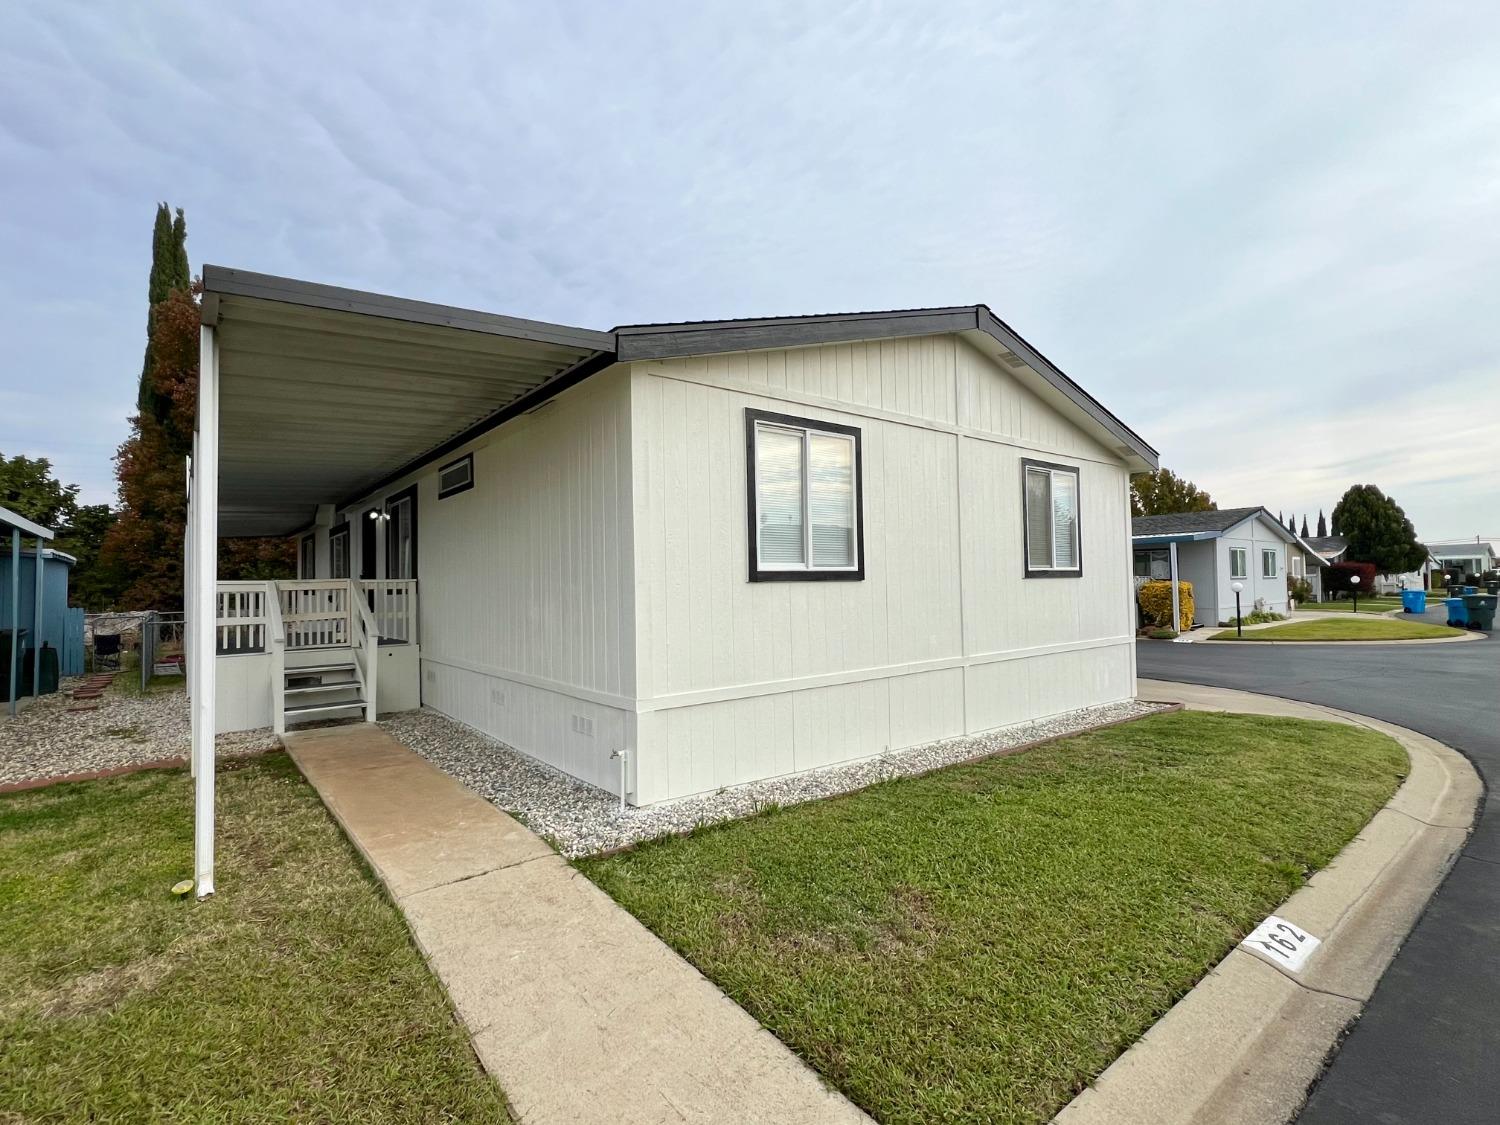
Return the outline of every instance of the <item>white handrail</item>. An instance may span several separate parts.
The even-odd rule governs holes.
[[[285,734],[285,662],[286,634],[276,581],[267,581],[266,585],[266,619],[267,649],[271,657],[270,682],[272,701],[273,731],[278,735]]]
[[[380,635],[375,621],[361,592],[356,591],[353,580],[346,580],[348,584],[348,594],[352,617],[356,620],[353,629],[363,641],[363,645],[356,649],[356,664],[361,673],[366,704],[366,721],[374,723],[377,716],[377,703],[379,647]],[[358,659],[359,649],[363,648],[363,663]]]

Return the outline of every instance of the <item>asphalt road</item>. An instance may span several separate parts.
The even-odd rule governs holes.
[[[1139,642],[1139,676],[1248,690],[1337,707],[1415,729],[1466,753],[1485,779],[1486,793],[1476,826],[1457,862],[1382,979],[1373,998],[1314,1088],[1299,1121],[1303,1125],[1453,1125],[1500,1122],[1500,807],[1500,639],[1433,645],[1382,646],[1182,644]]]

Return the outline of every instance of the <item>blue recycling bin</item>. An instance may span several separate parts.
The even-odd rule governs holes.
[[[1401,596],[1403,610],[1408,613],[1425,613],[1426,607],[1426,591],[1418,589],[1402,589]]]
[[[1467,627],[1468,617],[1464,599],[1459,597],[1445,599],[1445,604],[1448,616],[1447,624],[1452,627]]]

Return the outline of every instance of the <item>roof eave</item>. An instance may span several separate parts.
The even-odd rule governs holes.
[[[1157,451],[983,305],[737,321],[624,326],[614,329],[618,361],[625,362],[929,335],[975,333],[985,335],[1016,356],[1026,368],[1035,373],[1080,424],[1089,429],[1134,472],[1154,471],[1160,465]]]

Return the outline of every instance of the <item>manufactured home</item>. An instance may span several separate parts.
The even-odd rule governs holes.
[[[195,715],[206,732],[431,707],[578,778],[646,805],[1133,697],[1133,622],[1128,608],[1129,476],[1158,464],[1151,447],[984,306],[633,326],[597,331],[492,315],[209,266],[205,268],[198,450],[192,473],[191,601],[201,614]],[[212,566],[216,536],[297,536],[299,578],[279,583],[218,582]]]
[[[1135,517],[1132,523],[1133,565],[1136,581],[1170,577],[1171,557],[1175,554],[1178,579],[1192,584],[1195,608],[1195,625],[1212,626],[1233,621],[1237,604],[1245,615],[1259,608],[1284,615],[1289,610],[1288,581],[1290,560],[1303,560],[1306,578],[1306,554],[1301,540],[1261,506],[1232,509]]]

